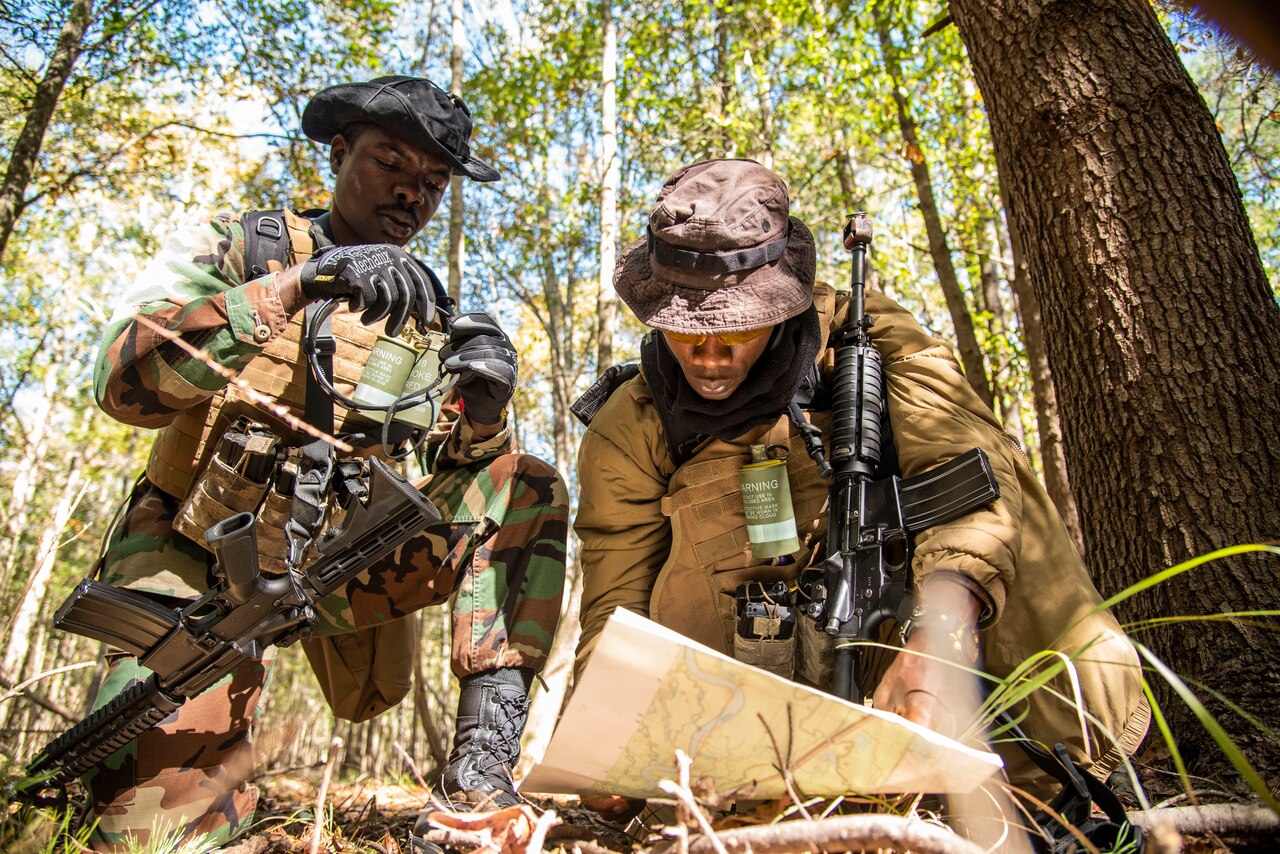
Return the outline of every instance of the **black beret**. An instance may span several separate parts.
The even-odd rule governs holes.
[[[422,149],[442,156],[454,171],[479,182],[497,181],[500,175],[492,166],[470,156],[469,145],[472,123],[466,106],[461,99],[444,91],[427,79],[403,76],[384,76],[368,82],[337,85],[324,89],[311,99],[302,115],[302,130],[312,139],[327,143],[346,126],[355,123],[373,123]]]

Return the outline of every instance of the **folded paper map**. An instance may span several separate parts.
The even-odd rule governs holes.
[[[779,798],[787,791],[780,769],[788,759],[796,789],[805,796],[832,796],[851,793],[968,792],[978,787],[1002,766],[997,755],[959,743],[890,713],[854,704],[737,661],[621,608],[609,619],[542,759],[519,785],[523,793],[612,794],[638,798],[665,797],[658,781],[677,779],[676,749],[692,757],[691,779],[708,778],[716,791],[725,792],[753,783],[752,798]]]

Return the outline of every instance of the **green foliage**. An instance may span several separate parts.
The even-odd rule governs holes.
[[[1187,734],[1173,732],[1151,686],[1151,675],[1163,680],[1187,706],[1231,765],[1260,800],[1275,812],[1280,813],[1280,803],[1222,723],[1214,717],[1192,687],[1170,666],[1145,645],[1134,641],[1132,645],[1147,665],[1147,674],[1144,678],[1144,692],[1151,706],[1153,723],[1168,748],[1185,790],[1194,792],[1178,741],[1189,739]],[[1030,658],[992,691],[980,717],[984,722],[1001,709],[1013,709],[1034,690],[1052,690],[1049,685],[1061,673],[1072,674],[1071,659],[1056,653],[1044,652]],[[1125,588],[1096,607],[1095,612],[1109,609],[1132,597],[1149,592],[1183,574],[1236,555],[1259,553],[1280,557],[1280,545],[1247,544],[1215,550],[1161,571]],[[1280,745],[1277,734],[1250,713],[1215,692],[1209,692],[1273,746]],[[1166,620],[1187,623],[1222,620],[1237,621],[1278,616],[1276,611],[1268,611],[1171,617]],[[1126,628],[1131,632],[1149,627],[1148,623]],[[1275,623],[1260,623],[1261,627],[1274,631]],[[1080,709],[1079,701],[1062,697]],[[1072,658],[1085,654],[1086,649],[1073,653]],[[1078,698],[1078,688],[1072,695]]]
[[[72,805],[58,808],[39,808],[22,805],[16,805],[7,809],[0,817],[0,850],[27,854],[50,854],[72,850],[87,850],[88,838],[94,828],[92,824],[77,828],[76,811]]]
[[[1215,120],[1237,180],[1263,263],[1273,291],[1280,300],[1280,77],[1214,28],[1181,8],[1174,7],[1167,11],[1167,31]]]
[[[123,3],[100,3],[51,123],[0,276],[0,491],[10,497],[0,511],[0,606],[10,615],[23,597],[56,508],[79,476],[90,486],[53,541],[60,543],[40,625],[76,579],[91,572],[102,533],[142,464],[151,437],[103,418],[90,399],[88,381],[101,331],[117,297],[167,231],[221,208],[324,205],[328,197],[327,149],[300,136],[299,118],[306,99],[323,85],[385,73],[427,73],[446,86],[445,4],[395,4],[387,0]],[[914,311],[931,333],[950,335],[909,170],[912,158],[927,157],[953,256],[999,393],[1033,413],[1022,332],[1009,286],[1008,238],[985,110],[955,27],[924,33],[946,11],[942,0],[857,2],[845,0],[679,0],[664,4],[614,4],[618,32],[620,149],[619,246],[639,236],[659,185],[675,168],[704,157],[753,157],[770,164],[790,182],[793,211],[816,231],[819,277],[843,287],[848,272],[838,235],[848,211],[866,208],[877,221],[873,265],[880,286]],[[463,90],[477,122],[473,150],[505,173],[502,183],[466,186],[468,255],[463,306],[502,312],[521,347],[520,431],[530,451],[567,455],[574,427],[562,410],[593,376],[599,239],[601,34],[598,2],[569,3],[518,3],[510,21],[471,10]],[[1280,295],[1280,83],[1193,18],[1167,14],[1169,31],[1219,124],[1272,286]],[[0,152],[9,157],[70,4],[65,0],[8,4],[0,18]],[[282,661],[271,703],[282,719],[323,713],[305,664],[296,656]],[[884,16],[920,140],[919,151],[904,147],[874,20]],[[1008,702],[1070,674],[1071,662],[1046,655],[1031,662],[997,696]],[[88,660],[96,651],[90,644],[39,632],[30,660]],[[441,265],[448,202],[416,247]],[[635,358],[640,327],[624,310],[617,358]],[[86,673],[41,687],[78,703]],[[443,628],[428,653],[448,655]]]

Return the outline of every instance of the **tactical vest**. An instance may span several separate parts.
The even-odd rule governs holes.
[[[170,424],[160,430],[151,451],[145,474],[151,483],[177,499],[186,498],[196,475],[206,464],[216,441],[241,414],[266,425],[288,445],[304,445],[311,437],[289,427],[286,422],[251,401],[245,392],[232,383],[200,404],[179,413]],[[298,419],[304,420],[307,361],[302,351],[302,312],[292,318],[283,332],[270,342],[240,373],[240,379],[255,391],[276,401]],[[368,327],[360,325],[357,314],[340,307],[331,318],[337,348],[333,361],[335,388],[350,397],[384,323]],[[272,258],[265,265],[274,273],[309,258],[315,246],[310,221],[286,209],[283,214],[289,237],[288,265]],[[336,432],[355,432],[379,427],[377,423],[358,413],[336,406],[334,415]]]
[[[745,581],[792,581],[810,563],[816,548],[820,547],[827,528],[826,508],[830,481],[818,476],[816,463],[808,456],[796,426],[784,414],[772,427],[755,429],[733,443],[714,439],[701,446],[691,459],[676,470],[661,501],[662,513],[671,520],[671,550],[658,575],[651,597],[650,618],[720,652],[732,655],[735,620],[734,589]],[[750,461],[749,445],[753,442],[787,447],[786,466],[801,549],[787,560],[760,561],[752,555],[738,469]],[[811,413],[814,423],[825,431],[830,425],[830,413]],[[713,612],[719,619],[706,619]]]
[[[731,441],[709,438],[678,463],[662,502],[662,513],[671,519],[672,546],[651,593],[650,618],[726,654],[732,655],[736,616],[733,595],[738,584],[747,581],[793,581],[810,562],[825,537],[829,480],[818,477],[817,466],[806,451],[798,429],[783,412],[774,424],[758,427]],[[750,445],[754,443],[785,447],[788,477],[801,548],[784,563],[776,559],[772,565],[752,557],[738,469],[750,461]],[[819,281],[813,290],[823,330],[835,329],[840,320],[834,290]],[[833,366],[831,351],[825,348],[818,360],[819,372],[828,378]],[[812,423],[829,434],[830,412],[809,412]],[[714,622],[705,618],[712,612],[720,618]]]
[[[418,637],[416,615],[409,615],[342,635],[319,635],[301,642],[334,715],[346,720],[364,721],[399,703],[411,686],[413,645]],[[288,426],[283,420],[248,399],[247,394],[232,384],[202,403],[178,414],[156,437],[145,474],[154,485],[178,499],[186,499],[222,435],[239,415],[267,425],[288,446],[302,446],[313,438]],[[308,364],[302,350],[303,312],[297,312],[280,335],[273,340],[240,372],[240,379],[257,392],[273,400],[304,422]],[[315,248],[311,221],[288,210],[282,211],[288,240],[270,240],[281,235],[248,234],[261,220],[253,214],[241,218],[246,227],[246,281],[266,272],[277,272],[309,258]],[[338,391],[350,398],[385,321],[368,328],[359,323],[359,315],[340,307],[330,318],[337,351],[333,355],[333,384]],[[291,502],[270,493],[259,513],[259,556],[263,569],[281,569],[284,545],[283,530]],[[362,432],[381,426],[357,412],[334,406],[334,432]],[[369,456],[378,445],[355,452]],[[269,238],[258,246],[259,237]]]

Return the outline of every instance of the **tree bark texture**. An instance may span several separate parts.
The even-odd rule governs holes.
[[[1266,281],[1236,183],[1211,116],[1146,0],[948,0],[988,109],[997,161],[1008,190],[1008,212],[1023,241],[1030,284],[1040,302],[1048,350],[1058,390],[1066,453],[1095,578],[1110,593],[1180,561],[1226,545],[1274,540],[1280,532],[1280,313]],[[1236,621],[1145,631],[1138,637],[1184,677],[1221,691],[1274,731],[1280,724],[1273,688],[1280,677],[1280,634]],[[1280,607],[1275,558],[1246,556],[1209,565],[1134,598],[1121,608],[1121,620]],[[1189,761],[1201,774],[1222,771],[1226,763],[1190,713],[1157,684],[1158,695]],[[1211,702],[1211,708],[1274,790],[1280,787],[1280,752],[1241,719]]]
[[[92,16],[92,0],[73,0],[45,73],[39,84],[22,128],[13,146],[4,181],[0,188],[0,260],[4,257],[7,244],[25,204],[26,189],[35,170],[44,137],[64,87],[81,52],[84,36]]]
[[[927,233],[931,258],[951,317],[960,358],[969,384],[988,407],[993,407],[994,398],[987,374],[982,350],[977,339],[967,301],[956,273],[941,216],[938,210],[927,160],[921,147],[909,104],[900,84],[902,76],[895,46],[889,33],[887,20],[879,16],[876,24],[886,71],[890,78],[892,94],[896,106],[898,121]]]

